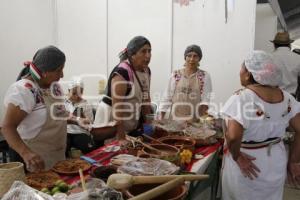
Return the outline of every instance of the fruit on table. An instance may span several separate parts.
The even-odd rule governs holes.
[[[47,188],[43,188],[39,191],[44,192],[48,192],[50,190]]]
[[[47,194],[51,194],[50,190],[47,188],[43,188],[42,187],[41,192],[43,192]]]
[[[60,187],[56,186],[52,188],[51,193],[52,195],[58,192],[60,192],[59,188]]]
[[[186,164],[185,163],[187,164],[191,162],[192,156],[192,152],[190,150],[186,149],[184,149],[180,154],[180,160],[182,164]]]
[[[55,186],[57,186],[61,183],[65,183],[64,182],[63,180],[58,180],[55,182]]]
[[[62,182],[57,185],[58,186],[60,191],[64,193],[68,191],[69,187],[65,182]]]
[[[72,187],[66,183],[62,180],[59,180],[55,182],[54,187],[50,188],[42,188],[41,191],[42,192],[52,195],[56,194],[57,193],[64,193],[68,192],[68,190]]]

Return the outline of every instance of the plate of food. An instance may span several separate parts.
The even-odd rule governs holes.
[[[189,126],[184,130],[184,134],[187,136],[192,138],[196,140],[196,146],[208,145],[213,144],[217,142],[216,137],[216,131],[211,129],[199,128],[193,126]]]
[[[52,170],[57,173],[62,174],[69,175],[73,175],[78,174],[79,169],[82,169],[82,171],[85,171],[90,169],[91,168],[91,164],[83,160],[79,159],[66,159],[68,160],[63,160],[58,162],[53,166]]]
[[[56,181],[60,180],[60,176],[56,173],[52,171],[44,171],[42,172],[34,173],[30,173],[26,175],[26,183],[30,186],[38,190],[40,190],[43,188],[50,188],[54,186],[56,182]]]

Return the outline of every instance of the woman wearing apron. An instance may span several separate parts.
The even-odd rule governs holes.
[[[139,130],[141,123],[141,118],[146,115],[151,113],[150,96],[150,68],[148,67],[151,57],[151,45],[148,39],[142,36],[136,36],[128,43],[127,47],[120,55],[120,63],[114,68],[109,77],[105,95],[102,100],[102,101],[98,107],[95,118],[94,126],[104,127],[112,121],[116,122],[115,133],[118,140],[124,140],[126,134],[137,136],[143,132]],[[96,135],[97,129],[92,129],[91,133]],[[101,130],[99,134],[103,134]]]
[[[199,119],[200,116],[206,114],[208,109],[208,104],[210,100],[210,96],[212,91],[212,85],[210,75],[205,71],[198,68],[200,62],[202,58],[202,52],[200,47],[196,45],[191,45],[186,48],[184,53],[185,63],[184,68],[174,71],[169,81],[168,87],[159,109],[161,119],[165,117],[166,112],[170,111],[170,117],[175,120],[188,120]]]
[[[45,169],[50,169],[57,161],[65,159],[66,135],[66,120],[67,114],[63,105],[63,92],[57,83],[63,76],[63,70],[65,62],[65,56],[63,52],[54,46],[48,46],[38,50],[34,56],[32,62],[28,62],[24,63],[25,67],[20,74],[17,82],[13,83],[9,88],[4,99],[4,103],[6,107],[6,112],[3,123],[3,134],[10,147],[15,154],[11,156],[12,161],[20,159],[24,161],[29,171],[37,171]]]
[[[228,129],[225,133],[224,155],[222,173],[222,198],[225,200],[253,200],[279,200],[283,198],[283,190],[287,172],[291,175],[291,180],[299,181],[300,175],[300,106],[293,96],[277,87],[281,81],[282,77],[279,67],[275,65],[272,56],[262,51],[255,51],[244,62],[240,72],[240,77],[241,83],[245,88],[235,93],[226,103],[221,112],[226,116]],[[291,147],[289,156],[287,156],[286,150],[282,139],[289,124],[296,131],[295,135],[295,139]]]

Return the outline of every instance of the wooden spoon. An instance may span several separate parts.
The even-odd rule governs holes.
[[[154,151],[159,155],[168,155],[167,153],[153,147],[141,141],[136,139],[136,138],[128,136],[125,137],[128,138],[130,140],[132,140],[141,144],[145,147],[153,151]]]
[[[153,141],[159,144],[166,144],[152,137],[145,134],[143,134],[144,137]]]
[[[204,180],[209,178],[209,175],[173,175],[153,176],[134,176],[127,174],[113,174],[108,177],[107,184],[108,186],[119,190],[121,189],[125,189],[131,187],[132,185],[143,184],[164,183],[177,178],[182,177],[185,181]]]

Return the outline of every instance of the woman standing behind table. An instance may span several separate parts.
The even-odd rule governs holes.
[[[293,96],[277,87],[281,83],[282,75],[278,67],[274,63],[272,56],[262,51],[256,51],[244,61],[240,71],[240,77],[241,83],[245,88],[235,93],[226,103],[222,110],[228,121],[228,128],[225,134],[225,140],[222,178],[222,196],[224,200],[253,200],[276,200],[282,199],[287,169],[292,181],[297,183],[300,179],[300,106]],[[286,151],[283,141],[280,139],[284,136],[286,127],[290,125],[296,131],[295,138],[288,157]]]
[[[212,90],[212,85],[210,75],[206,71],[199,69],[200,62],[202,58],[202,52],[201,48],[197,45],[190,45],[185,49],[184,55],[185,63],[183,68],[178,70],[174,71],[170,79],[166,94],[160,104],[159,111],[162,119],[164,118],[167,111],[170,110],[171,119],[186,120],[196,119],[205,114],[207,114],[208,106],[209,101]]]
[[[34,56],[32,62],[26,62],[25,67],[20,74],[17,82],[13,83],[9,88],[5,96],[4,101],[6,108],[6,112],[4,118],[2,132],[12,151],[11,155],[12,161],[23,160],[26,166],[29,171],[38,171],[44,169],[50,169],[57,161],[65,159],[66,137],[66,119],[67,115],[63,105],[63,94],[61,89],[57,83],[63,76],[63,70],[66,58],[64,52],[53,46],[48,46],[38,50]]]
[[[109,77],[105,95],[97,110],[95,118],[94,126],[98,126],[105,127],[110,122],[114,121],[118,124],[111,129],[114,130],[118,140],[124,140],[126,134],[137,136],[143,134],[140,130],[142,117],[151,113],[150,98],[150,69],[148,65],[151,59],[151,45],[148,39],[142,36],[136,36],[128,43],[127,47],[120,55],[120,63],[114,68]],[[97,137],[96,135],[101,135],[101,128],[99,128],[99,134],[97,134],[97,128],[93,128],[91,132]]]

